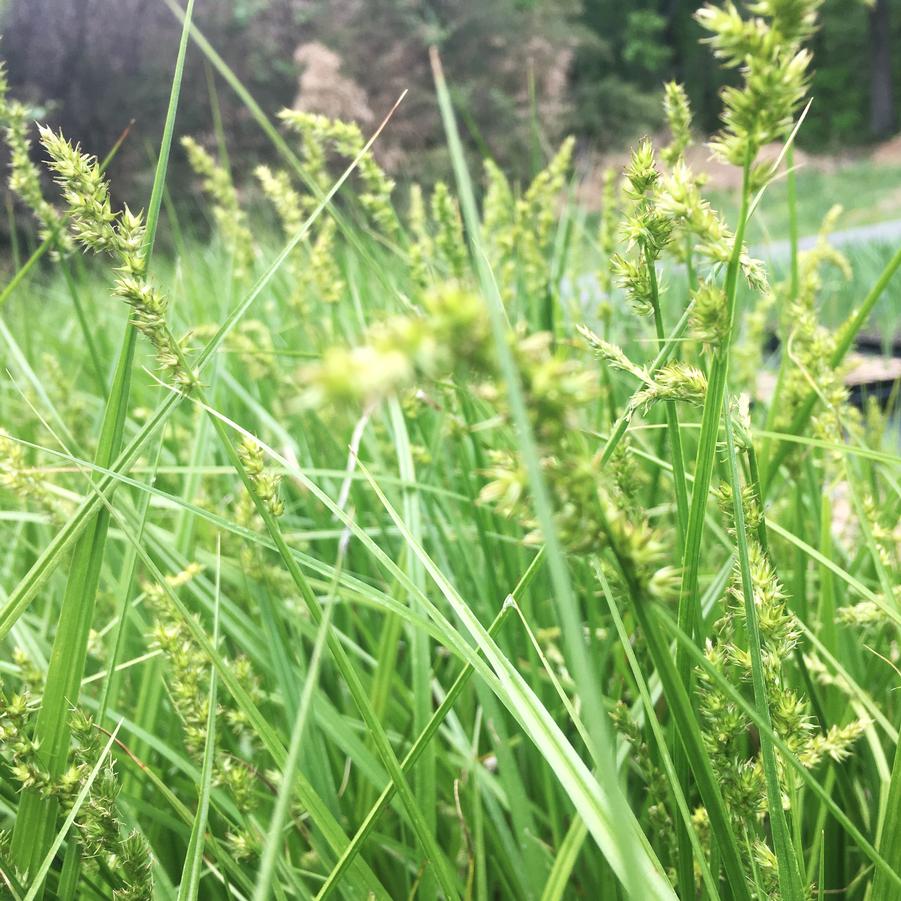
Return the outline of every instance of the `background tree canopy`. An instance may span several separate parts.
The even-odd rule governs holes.
[[[673,0],[385,0],[198,0],[194,20],[268,113],[293,104],[373,124],[405,87],[411,92],[379,150],[388,169],[410,171],[427,180],[445,172],[444,146],[427,61],[428,45],[439,45],[471,147],[524,177],[541,165],[564,132],[575,134],[585,148],[615,149],[660,126],[660,85],[671,77],[685,82],[701,131],[713,131],[722,72],[713,65],[693,16],[697,3]],[[54,123],[101,155],[133,119],[132,133],[113,171],[115,183],[138,190],[149,176],[147,143],[158,135],[165,109],[167,77],[177,43],[178,21],[163,0],[9,0],[0,7],[0,23],[13,93],[34,104],[36,117]],[[901,76],[901,55],[890,52],[901,33],[901,0],[825,0],[815,44],[814,104],[800,139],[816,150],[841,148],[887,136],[894,131]],[[179,130],[213,137],[215,104],[219,106],[230,140],[231,163],[264,159],[271,151],[237,99],[205,70],[199,54],[189,53]]]

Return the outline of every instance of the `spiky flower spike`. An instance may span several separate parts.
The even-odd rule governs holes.
[[[241,278],[247,275],[255,255],[253,237],[247,224],[246,215],[240,205],[237,192],[228,169],[213,158],[209,152],[189,136],[184,136],[181,141],[192,169],[202,180],[202,188],[212,200],[214,217],[229,251],[233,257],[236,277]]]
[[[671,142],[668,147],[661,151],[661,157],[670,167],[683,158],[685,151],[691,142],[691,110],[687,94],[683,86],[677,82],[673,81],[665,84],[664,89],[664,111],[671,133]]]
[[[111,209],[108,183],[102,173],[96,157],[86,154],[49,128],[40,126],[41,142],[51,159],[50,166],[62,191],[69,215],[69,226],[76,241],[85,249],[109,254],[117,262],[120,275],[115,284],[114,293],[132,307],[132,320],[135,326],[153,345],[161,369],[181,388],[187,390],[196,384],[198,377],[183,364],[181,354],[166,325],[167,298],[146,279],[145,228],[142,213],[134,213],[126,206],[117,213]]]
[[[762,146],[771,141],[782,139],[788,134],[807,89],[811,54],[801,45],[815,31],[817,10],[823,0],[760,0],[748,5],[752,18],[744,19],[730,0],[723,7],[707,4],[696,13],[697,21],[712,35],[707,40],[726,67],[741,69],[743,85],[723,88],[722,96],[724,105],[723,128],[711,144],[715,153],[725,161],[740,166],[753,162]]]
[[[325,153],[330,149],[347,158],[354,158],[360,155],[358,166],[359,175],[365,189],[359,198],[362,205],[373,221],[387,237],[395,238],[399,230],[399,222],[391,200],[395,184],[376,160],[371,150],[364,151],[366,142],[358,125],[352,122],[345,122],[322,115],[293,109],[283,109],[278,116],[303,139],[305,158],[314,162],[314,170],[324,174]]]
[[[671,216],[657,205],[657,190],[660,174],[656,167],[653,145],[645,138],[633,152],[630,162],[625,171],[626,195],[633,203],[624,220],[621,230],[630,247],[635,247],[640,252],[634,258],[615,253],[611,260],[611,269],[617,277],[617,283],[626,293],[635,310],[642,315],[650,315],[658,302],[655,264],[671,238],[674,224]]]
[[[5,138],[9,151],[9,187],[33,213],[40,225],[40,236],[43,241],[51,236],[55,238],[57,251],[66,254],[72,250],[72,239],[63,228],[59,211],[44,198],[41,186],[39,169],[31,160],[31,142],[28,135],[30,124],[29,110],[25,105],[9,99],[6,66],[0,61],[0,124],[5,130]]]

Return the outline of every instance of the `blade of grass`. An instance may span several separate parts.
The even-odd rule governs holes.
[[[699,572],[709,490],[716,456],[716,447],[728,374],[731,346],[735,328],[739,268],[750,201],[750,158],[746,158],[743,169],[741,203],[732,251],[727,268],[724,290],[727,326],[725,335],[715,348],[708,375],[708,387],[703,407],[689,514],[682,556],[682,577],[678,606],[678,623],[687,634],[702,639],[703,622],[699,609]],[[676,769],[683,791],[689,791],[689,765],[681,745],[676,741],[673,749]],[[676,669],[686,689],[691,690],[691,670],[684,652],[677,646]],[[680,828],[677,835],[681,873],[685,871],[690,854],[687,835]]]
[[[678,414],[675,401],[670,400],[665,403],[666,424],[672,460],[677,516],[677,526],[680,544],[684,544],[688,518],[688,499],[687,486],[684,469],[684,460]],[[657,338],[662,348],[666,343],[666,338],[660,305],[656,266],[651,254],[647,252],[645,264],[650,278],[651,292],[651,302]],[[682,890],[687,891],[687,884]]]
[[[198,802],[183,866],[177,901],[196,901],[199,895],[203,861],[204,840],[207,826],[216,744],[217,675],[215,666],[211,666],[208,696],[208,708],[203,759],[198,795]],[[219,647],[219,594],[221,574],[221,566],[217,566],[215,589],[215,609],[213,635],[213,646]],[[221,546],[217,538],[217,561],[221,562]]]
[[[431,689],[431,657],[428,633],[414,628],[407,629],[411,648],[411,668],[413,687],[413,727],[419,733],[425,728],[432,712]],[[435,836],[436,831],[437,789],[436,784],[437,760],[433,744],[428,744],[413,774],[415,795],[422,801],[428,830]],[[415,482],[416,475],[409,437],[400,402],[395,397],[389,401],[389,414],[398,461],[398,475],[406,481]],[[404,490],[403,495],[404,517],[418,541],[422,541],[422,511],[419,495],[412,490]],[[425,575],[415,555],[408,555],[406,563],[410,579],[422,590],[425,584]],[[434,885],[427,881],[422,890],[426,900],[434,897]]]
[[[299,759],[314,692],[318,685],[319,671],[334,606],[329,604],[317,628],[317,634],[292,730],[276,803],[273,809],[260,858],[260,863],[252,901],[266,901],[271,897],[270,892],[278,855],[283,843],[282,833],[289,813],[289,807],[292,797],[291,787]],[[341,560],[339,556],[332,585],[332,595],[337,585],[337,579],[341,566]]]
[[[899,744],[895,752],[887,803],[882,829],[877,845],[879,852],[886,860],[892,871],[896,873],[901,872],[901,744]],[[884,870],[878,869],[874,877],[870,901],[889,901],[898,896],[899,889],[897,883],[890,879]]]
[[[562,843],[557,850],[551,872],[544,886],[541,897],[541,901],[562,901],[570,887],[571,874],[588,833],[585,825],[581,818],[575,817],[572,822]]]

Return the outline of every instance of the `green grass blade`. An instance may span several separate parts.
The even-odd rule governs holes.
[[[210,800],[216,745],[217,673],[214,665],[210,671],[210,677],[204,751],[198,795],[198,801],[182,871],[182,876],[178,891],[177,901],[195,901],[199,896],[203,862],[203,855]],[[214,621],[213,644],[218,647],[219,637],[219,596],[221,568],[217,566],[216,577],[216,607]]]
[[[901,873],[901,744],[896,747],[883,826],[877,845],[880,853],[894,873]],[[898,882],[889,878],[885,870],[879,868],[874,877],[870,901],[890,901],[898,896],[899,890]]]
[[[291,787],[299,760],[302,744],[313,699],[314,692],[317,687],[322,656],[330,626],[333,605],[328,605],[317,629],[317,634],[292,730],[276,803],[273,809],[260,858],[260,863],[252,901],[267,901],[271,896],[270,892],[279,853],[283,842],[282,834],[288,815],[292,794]],[[336,579],[340,567],[336,565]]]
[[[575,817],[572,822],[567,832],[563,842],[557,850],[551,872],[545,884],[541,897],[541,901],[560,901],[567,897],[567,892],[570,887],[571,874],[583,846],[588,833],[585,825],[581,818]]]

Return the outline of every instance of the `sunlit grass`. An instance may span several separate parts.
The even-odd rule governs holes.
[[[791,216],[778,180],[755,208],[754,142],[740,129],[725,132],[723,153],[743,159],[743,202],[724,218],[702,204],[693,176],[679,168],[685,116],[671,115],[674,142],[660,152],[642,143],[626,171],[629,198],[608,201],[601,230],[566,199],[573,147],[566,143],[531,185],[512,186],[496,167],[470,173],[437,54],[432,59],[454,180],[420,195],[392,185],[354,126],[293,113],[279,132],[195,29],[194,41],[272,139],[284,169],[255,174],[277,216],[241,207],[247,179],[188,142],[208,205],[209,239],[176,202],[161,220],[156,256],[150,258],[176,119],[179,69],[147,219],[105,209],[103,178],[90,159],[45,133],[64,192],[36,212],[59,250],[59,228],[102,256],[30,259],[25,246],[0,304],[5,374],[0,383],[0,634],[4,642],[0,810],[11,833],[0,840],[0,872],[10,898],[369,898],[803,898],[829,895],[886,901],[901,892],[897,707],[899,457],[896,402],[859,411],[848,403],[841,370],[860,330],[897,329],[897,247],[855,247],[846,262],[827,245],[766,267],[745,255],[742,241]],[[799,233],[820,228],[806,175],[797,176]],[[763,367],[778,377],[772,401],[752,400]],[[779,57],[760,59],[750,77],[771,78]],[[760,120],[784,140],[791,129]],[[763,351],[773,332],[783,353]]]

